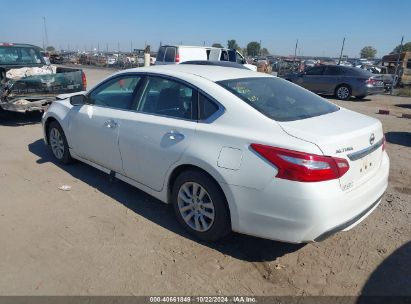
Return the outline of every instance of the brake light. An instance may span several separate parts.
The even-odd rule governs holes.
[[[87,81],[86,76],[84,72],[82,72],[82,82],[83,90],[86,90],[87,85]]]
[[[375,79],[368,79],[364,82],[367,84],[372,85],[378,85],[379,81]]]
[[[175,62],[178,63],[180,62],[180,58],[179,54],[178,49],[176,51]]]
[[[386,147],[386,138],[384,134],[383,136],[382,151],[385,151]]]
[[[303,182],[317,182],[337,179],[343,176],[349,169],[349,163],[345,159],[306,153],[279,148],[258,144],[251,144],[252,149],[278,168],[277,178]]]

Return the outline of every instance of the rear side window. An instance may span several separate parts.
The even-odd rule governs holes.
[[[165,49],[165,47],[160,47],[156,58],[156,61],[162,61],[160,62],[164,61]]]
[[[152,114],[160,115],[175,118],[192,119],[192,111],[193,99],[197,102],[197,94],[195,90],[179,82],[173,80],[157,77],[152,77],[150,76],[147,83],[137,108],[137,111]]]
[[[338,107],[315,94],[307,91],[300,87],[287,81],[273,77],[257,77],[253,78],[245,78],[219,81],[218,83],[226,89],[268,117],[278,121],[294,121],[318,116],[338,111]]]
[[[176,49],[173,47],[167,47],[165,55],[165,60],[163,61],[168,62],[175,62]]]
[[[319,67],[314,67],[306,70],[306,75],[322,75],[324,70],[324,67],[322,66],[317,66]]]
[[[212,116],[212,115],[218,111],[218,106],[212,101],[208,98],[202,94],[200,92],[199,97],[199,120],[205,120]]]
[[[328,66],[325,71],[325,75],[344,75],[345,73],[344,74],[344,69],[339,67],[333,66]]]

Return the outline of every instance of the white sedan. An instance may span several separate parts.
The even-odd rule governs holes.
[[[44,138],[58,162],[69,163],[73,158],[91,165],[146,192],[165,203],[173,204],[178,221],[190,232],[202,240],[211,241],[221,238],[233,231],[265,238],[297,243],[321,240],[338,231],[350,229],[371,213],[378,205],[388,184],[389,159],[385,150],[385,141],[380,121],[340,107],[300,87],[279,78],[246,70],[215,66],[168,65],[127,70],[114,74],[87,92],[62,96],[51,105],[43,117]]]

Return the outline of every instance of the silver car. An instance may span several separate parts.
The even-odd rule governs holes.
[[[353,96],[357,99],[362,99],[369,95],[383,93],[384,91],[384,83],[379,75],[375,75],[367,71],[361,69],[350,67],[334,65],[325,65],[310,68],[303,72],[285,75],[284,78],[305,88],[317,94],[332,95],[341,100],[347,100]]]

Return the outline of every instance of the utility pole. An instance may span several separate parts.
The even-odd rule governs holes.
[[[43,17],[44,25],[45,38],[46,48],[49,46],[48,36],[47,32],[46,21],[46,17]],[[44,50],[46,50],[45,48]]]
[[[294,57],[293,64],[293,70],[295,66],[295,62],[297,53],[298,43],[298,39],[297,39],[295,47]]]
[[[403,43],[404,37],[403,35],[401,41],[400,45],[400,49],[397,56],[396,66],[395,70],[394,79],[390,89],[390,95],[392,95],[394,85],[397,85],[397,83],[399,79],[399,75],[398,75],[400,56],[402,52],[403,48]]]
[[[131,45],[130,52],[133,53],[133,42],[131,40]]]
[[[342,46],[339,58],[338,65],[340,65],[342,57],[344,47],[345,41],[345,36],[342,43]]]

